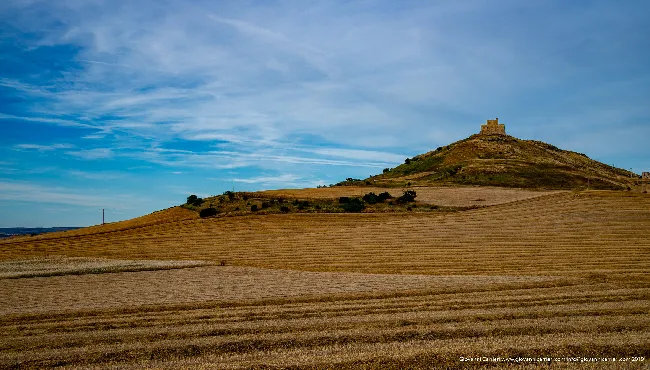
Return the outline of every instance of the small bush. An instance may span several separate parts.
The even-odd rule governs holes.
[[[410,158],[406,158],[405,160],[405,164],[408,165],[411,163],[411,159]]]
[[[263,202],[261,206],[262,209],[265,209],[269,207],[269,203],[265,202]]]
[[[389,194],[391,193],[385,192],[381,192],[377,197],[378,201],[381,202],[385,201],[386,200],[394,198]]]
[[[339,204],[346,204],[350,202],[350,198],[348,197],[340,197],[339,200]]]
[[[378,203],[378,196],[373,192],[371,192],[364,195],[362,199],[367,203],[370,204],[374,204]]]
[[[416,192],[413,190],[408,190],[404,192],[404,193],[401,197],[397,198],[400,203],[405,203],[412,202],[415,200],[416,196]]]
[[[234,198],[235,200],[235,193],[231,191],[227,191],[222,194],[225,195],[230,199],[228,200],[232,201]]]
[[[361,199],[357,198],[351,198],[348,202],[341,205],[341,208],[346,212],[360,212],[364,210],[365,209],[365,205],[363,201]]]
[[[288,213],[290,211],[289,207],[285,206],[281,206],[280,209],[280,211],[284,213]]]
[[[251,206],[250,208],[252,212],[254,212],[258,211],[258,205],[254,205],[256,204],[252,205]]]
[[[389,168],[384,168],[383,171],[384,174],[389,172],[392,170]]]
[[[216,215],[218,214],[218,210],[215,208],[209,207],[211,208],[206,208],[201,210],[199,214],[201,218],[211,217]]]

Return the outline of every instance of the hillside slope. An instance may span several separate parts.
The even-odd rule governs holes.
[[[538,141],[522,140],[506,135],[473,135],[468,138],[407,160],[404,164],[366,180],[378,186],[404,186],[409,183],[416,185],[456,184],[532,188],[565,189],[583,188],[620,190],[629,187],[639,177],[628,171],[610,166],[591,159],[583,154],[559,149],[555,146]]]

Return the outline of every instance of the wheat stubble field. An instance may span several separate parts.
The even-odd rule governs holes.
[[[590,191],[553,193],[460,212],[356,214],[293,214],[200,219],[191,211],[175,208],[130,221],[68,232],[0,241],[0,281],[0,367],[31,368],[50,367],[193,368],[491,368],[498,365],[528,368],[647,368],[650,349],[650,196],[629,192]],[[107,269],[69,268],[73,262]],[[492,362],[519,358],[519,362]]]

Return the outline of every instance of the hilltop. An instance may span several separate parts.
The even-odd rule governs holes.
[[[471,185],[528,188],[561,189],[582,189],[623,190],[638,180],[638,175],[591,159],[585,154],[564,150],[540,141],[524,140],[505,134],[505,128],[495,120],[488,120],[481,133],[406,160],[404,164],[391,169],[385,169],[383,173],[369,178],[364,181],[347,181],[387,187],[417,185],[421,186],[442,185]]]

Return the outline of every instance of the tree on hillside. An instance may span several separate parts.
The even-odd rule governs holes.
[[[203,204],[204,200],[203,199],[196,196],[196,195],[193,194],[187,197],[187,204],[193,205],[198,207],[199,206],[202,204]]]

